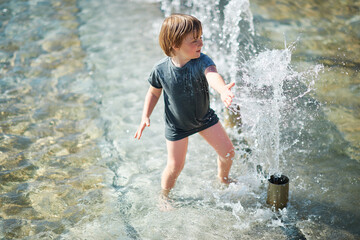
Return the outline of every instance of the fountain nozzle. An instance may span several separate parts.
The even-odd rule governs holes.
[[[276,210],[286,207],[288,201],[289,189],[289,179],[287,176],[283,175],[271,175],[269,179],[268,180],[269,186],[268,184],[267,199],[267,204],[274,206]]]

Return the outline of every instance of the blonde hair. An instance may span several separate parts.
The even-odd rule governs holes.
[[[202,34],[202,29],[201,22],[196,18],[192,16],[184,14],[172,14],[164,20],[160,31],[159,38],[159,42],[160,46],[166,55],[171,57],[174,52],[173,47],[180,47],[181,44],[186,35],[193,32],[194,38],[199,38]]]

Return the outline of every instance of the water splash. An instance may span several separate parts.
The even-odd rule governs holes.
[[[236,93],[236,98],[232,110],[241,114],[242,120],[242,132],[241,136],[247,140],[252,149],[252,162],[265,177],[272,174],[281,174],[286,164],[286,159],[281,159],[283,151],[289,143],[282,141],[282,134],[285,124],[289,121],[287,111],[292,110],[298,100],[312,91],[318,73],[323,69],[323,65],[317,65],[302,72],[298,72],[293,69],[291,63],[291,59],[292,51],[294,47],[292,45],[282,50],[268,50],[261,52],[248,61],[245,62],[241,70],[242,74],[242,78],[238,78],[237,83],[242,86]],[[288,92],[294,92],[300,86],[303,87],[295,95]],[[291,90],[285,93],[285,85]]]
[[[252,146],[254,156],[260,166],[277,171],[279,170],[280,140],[280,123],[281,115],[280,110],[284,103],[282,86],[284,81],[288,75],[288,69],[291,59],[290,50],[286,49],[284,51],[276,50],[267,51],[263,52],[245,64],[243,70],[243,76],[242,80],[244,83],[241,94],[237,92],[237,96],[241,95],[241,101],[238,97],[243,124],[244,133],[248,135],[247,139]]]

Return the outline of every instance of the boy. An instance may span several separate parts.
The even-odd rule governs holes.
[[[209,99],[209,85],[219,93],[226,107],[229,107],[234,96],[231,89],[236,83],[225,84],[223,79],[217,72],[214,62],[207,56],[200,51],[203,45],[201,21],[192,16],[181,14],[173,14],[164,20],[159,36],[159,43],[167,57],[160,61],[153,69],[148,80],[150,84],[145,100],[141,122],[134,137],[140,139],[144,128],[150,126],[150,116],[162,92],[164,92],[165,112],[165,120],[166,124],[165,133],[168,156],[166,167],[162,174],[161,185],[164,196],[168,196],[184,166],[188,143],[188,137],[197,132],[214,148],[218,155],[218,178],[223,183],[231,183],[228,177],[234,155],[234,147],[214,111],[210,108]]]

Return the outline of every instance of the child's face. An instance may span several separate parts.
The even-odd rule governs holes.
[[[175,51],[176,51],[176,55],[179,55],[184,58],[188,59],[192,59],[199,58],[200,56],[201,49],[203,45],[202,37],[200,36],[199,38],[195,38],[193,33],[188,33],[182,42],[181,46],[178,48],[174,47]]]

